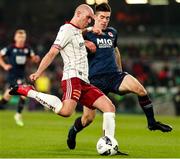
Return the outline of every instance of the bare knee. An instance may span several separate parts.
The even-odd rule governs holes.
[[[66,110],[68,109],[63,109],[63,107],[60,112],[57,114],[64,117],[70,117],[71,116],[73,112]]]
[[[115,112],[115,107],[112,103],[109,98],[108,99],[105,95],[96,100],[93,106],[95,107],[103,112]]]
[[[72,114],[68,112],[60,112],[57,114],[63,117],[70,117]]]
[[[77,103],[76,101],[69,99],[71,100],[68,100],[64,101],[61,109],[59,113],[57,114],[64,117],[70,117],[73,113],[75,110]]]
[[[147,93],[146,89],[142,86],[137,89],[139,91],[137,92],[139,96],[146,96],[147,94]]]

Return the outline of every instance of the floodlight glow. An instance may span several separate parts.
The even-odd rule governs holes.
[[[148,3],[148,0],[126,0],[126,3],[129,4],[144,4]]]
[[[150,5],[168,5],[169,3],[169,1],[167,0],[149,0]]]
[[[180,0],[176,0],[177,3],[180,3]]]
[[[89,5],[94,5],[95,4],[95,0],[86,0],[86,3]]]
[[[107,3],[108,3],[108,0],[95,0],[96,2],[96,4]]]

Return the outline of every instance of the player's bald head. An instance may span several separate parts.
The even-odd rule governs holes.
[[[73,18],[71,19],[71,23],[75,24],[77,26],[82,29],[88,26],[88,24],[90,24],[92,20],[93,18],[94,20],[94,12],[92,8],[86,4],[82,4],[78,6],[75,11]]]
[[[76,8],[75,13],[76,15],[78,12],[82,12],[81,13],[85,11],[89,12],[91,15],[94,15],[94,12],[92,8],[86,4],[82,4],[80,5]]]

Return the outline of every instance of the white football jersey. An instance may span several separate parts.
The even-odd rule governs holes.
[[[84,40],[82,35],[82,31],[78,28],[73,25],[74,24],[67,23],[60,27],[60,29],[58,33],[55,42],[54,40],[54,45],[55,45],[60,48],[60,52],[63,59],[64,65],[63,72],[63,76],[62,80],[65,80],[73,77],[77,77],[88,83],[89,83],[88,76],[88,65],[87,52],[85,47]]]

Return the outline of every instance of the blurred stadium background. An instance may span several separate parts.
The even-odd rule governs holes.
[[[178,0],[123,0],[119,1],[115,0],[110,0],[109,3],[111,5],[112,9],[111,25],[119,31],[118,44],[122,55],[123,67],[125,70],[133,75],[142,82],[149,92],[155,104],[155,112],[159,114],[178,115],[180,114],[180,96],[179,98],[180,90],[180,19],[180,4]],[[68,0],[64,1],[56,0],[33,0],[29,1],[21,0],[0,0],[0,49],[12,42],[12,39],[14,31],[19,28],[23,28],[27,30],[28,34],[28,42],[41,57],[48,51],[55,38],[60,25],[71,18],[74,10],[76,6],[82,3],[90,3],[93,8],[94,3],[100,3],[104,0],[80,0],[76,1]],[[38,85],[37,89],[44,92],[48,92],[62,97],[62,92],[59,86],[59,82],[62,75],[62,62],[60,56],[53,63],[46,72],[43,77],[38,80]],[[110,97],[117,106],[119,112],[126,112],[141,113],[140,109],[137,105],[137,100],[135,96],[131,95],[127,95],[123,97],[111,94]],[[5,84],[6,73],[0,67],[0,96],[2,96]],[[42,107],[31,101],[28,108],[30,110],[35,110]],[[17,97],[13,97],[7,108],[15,108],[11,106],[17,103]],[[38,67],[30,65],[27,70],[27,75],[34,71]]]

